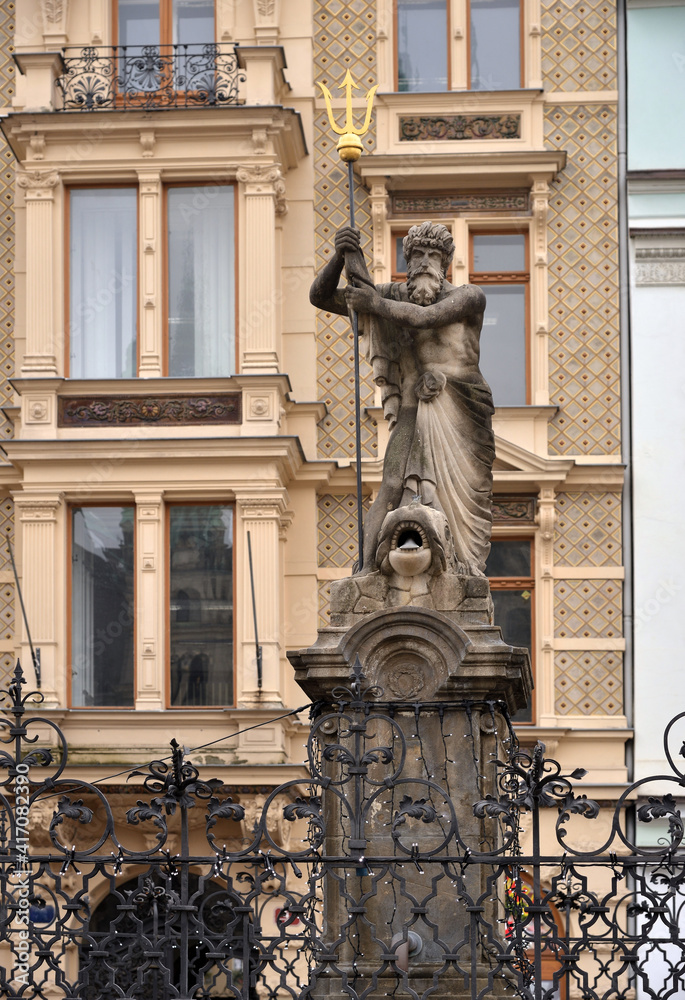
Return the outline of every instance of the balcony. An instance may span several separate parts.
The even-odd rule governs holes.
[[[55,83],[61,95],[61,106],[54,110],[90,112],[109,110],[137,110],[218,107],[240,104],[239,85],[246,79],[239,62],[236,46],[213,44],[160,45],[68,48],[63,49],[62,70]]]

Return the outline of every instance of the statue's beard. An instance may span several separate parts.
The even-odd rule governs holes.
[[[435,302],[442,288],[444,277],[442,271],[430,265],[424,265],[419,269],[408,268],[407,281],[407,290],[410,301],[420,305],[429,305]]]

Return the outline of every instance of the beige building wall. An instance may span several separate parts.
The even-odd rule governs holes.
[[[40,0],[25,0],[15,39],[21,73],[13,82],[6,55],[0,69],[9,116],[3,123],[19,176],[10,210],[16,212],[15,392],[6,408],[13,435],[2,472],[2,517],[16,531],[21,580],[35,644],[41,647],[45,707],[68,734],[75,766],[92,779],[161,752],[172,734],[189,747],[225,737],[203,757],[228,786],[264,789],[301,772],[306,715],[277,718],[306,700],[295,686],[285,650],[309,644],[326,616],[329,581],[350,574],[355,551],[352,341],[346,320],[314,313],[307,290],[347,212],[346,184],[315,80],[335,91],[348,68],[363,90],[379,83],[374,120],[356,178],[357,219],[376,281],[390,281],[393,233],[431,215],[451,226],[456,244],[453,281],[469,280],[468,233],[513,227],[528,234],[530,252],[529,405],[498,408],[495,536],[534,541],[535,701],[532,724],[519,727],[522,743],[542,738],[563,763],[588,768],[587,793],[604,800],[615,798],[626,778],[622,660],[620,391],[618,363],[615,20],[611,6],[527,0],[523,33],[526,86],[517,92],[464,91],[466,6],[452,0],[453,93],[397,94],[394,79],[395,24],[390,5],[372,0],[217,4],[217,40],[240,43],[244,68],[240,106],[190,109],[63,111],[55,84],[61,47],[111,43],[110,6],[98,0],[70,0],[54,17]],[[238,374],[228,379],[163,379],[162,189],[168,181],[236,183],[238,212]],[[139,378],[101,382],[64,378],[65,192],[71,184],[126,182],[137,186],[139,203]],[[165,684],[167,649],[164,521],[169,502],[231,501],[236,516],[236,704],[214,709],[168,710]],[[135,504],[137,609],[135,709],[125,711],[68,709],[67,508],[78,501]],[[135,408],[163,393],[211,398],[227,391],[240,400],[240,422],[226,424],[117,423],[114,396],[124,396]],[[362,446],[366,503],[379,487],[387,430],[368,368],[363,368]],[[3,563],[0,594],[8,603],[0,653],[18,653],[29,672],[27,635],[13,626],[11,577]],[[257,690],[246,532],[252,539],[265,682]],[[106,408],[106,425],[65,425],[64,413],[82,397]],[[1,272],[3,327],[11,308],[8,270]],[[446,211],[439,198],[448,189],[463,197],[459,208]],[[11,190],[12,161],[3,155],[3,191]],[[459,118],[460,138],[437,126]],[[1,339],[3,373],[13,349]],[[485,136],[475,123],[484,117],[494,125]]]

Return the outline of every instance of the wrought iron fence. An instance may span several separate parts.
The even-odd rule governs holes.
[[[56,80],[61,96],[61,111],[84,111],[213,107],[239,104],[239,84],[246,79],[239,66],[235,46],[214,44],[179,44],[175,45],[157,45],[67,48],[63,50],[63,74]]]
[[[413,997],[488,997],[624,999],[632,989],[643,997],[674,997],[685,979],[683,825],[675,796],[663,792],[665,782],[681,795],[685,778],[669,749],[684,712],[666,728],[665,747],[672,774],[658,777],[663,790],[637,808],[638,824],[662,823],[651,847],[640,847],[627,825],[626,804],[647,785],[639,782],[609,808],[574,792],[581,770],[565,775],[540,744],[530,751],[519,747],[500,703],[464,702],[456,708],[465,717],[469,768],[459,765],[452,712],[442,704],[384,703],[380,691],[366,687],[359,667],[331,706],[314,705],[307,749],[308,776],[235,801],[219,781],[202,776],[173,740],[169,758],[132,771],[133,791],[69,778],[67,742],[53,720],[31,713],[35,703],[18,668],[5,697],[0,777],[0,991],[5,997],[205,999],[217,998]],[[426,766],[430,747],[442,747],[439,766]]]

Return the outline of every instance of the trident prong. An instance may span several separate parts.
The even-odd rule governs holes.
[[[362,148],[360,137],[366,134],[370,125],[374,97],[378,86],[372,87],[367,93],[365,98],[367,103],[366,113],[364,123],[360,129],[354,126],[352,103],[352,90],[360,88],[355,84],[348,68],[340,89],[346,92],[346,111],[344,128],[337,127],[333,113],[331,93],[325,85],[319,82],[318,84],[323,94],[326,105],[329,122],[332,130],[341,137],[337,145],[337,149],[341,159],[348,162],[357,160],[361,156]]]

